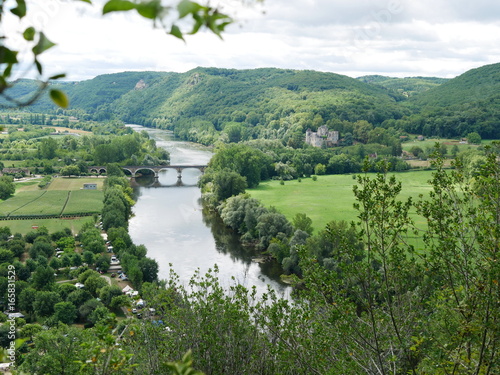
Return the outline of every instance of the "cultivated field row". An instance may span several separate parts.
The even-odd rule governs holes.
[[[50,217],[73,216],[84,216],[95,213],[99,213],[102,208],[103,192],[96,190],[86,190],[64,191],[50,190],[52,191],[28,191],[20,193],[9,199],[0,203],[0,219],[14,219],[34,217]]]

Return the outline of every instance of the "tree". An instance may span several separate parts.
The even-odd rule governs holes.
[[[36,335],[43,330],[42,326],[38,324],[25,324],[27,325],[23,326],[19,332],[20,337],[23,338],[28,338],[32,341]]]
[[[86,302],[92,299],[93,298],[91,294],[87,291],[84,289],[77,289],[73,286],[74,290],[66,297],[67,302],[71,302],[74,306],[78,308],[81,306]]]
[[[62,301],[58,293],[49,291],[37,291],[33,305],[35,312],[38,317],[48,317],[54,313],[55,305]]]
[[[54,270],[47,266],[38,266],[32,276],[32,285],[38,290],[50,290],[55,283]]]
[[[40,141],[39,150],[39,155],[41,159],[52,159],[56,157],[56,152],[59,146],[57,140],[53,138],[49,137],[45,138]]]
[[[424,151],[421,147],[417,146],[412,146],[410,150],[410,154],[411,153],[416,157],[420,157],[424,156]]]
[[[95,259],[94,257],[94,253],[90,251],[87,250],[83,252],[83,260],[86,264],[90,266],[94,264]]]
[[[61,299],[66,301],[68,297],[71,293],[75,291],[75,285],[73,284],[67,283],[59,284],[58,282],[56,291],[58,292],[61,298]]]
[[[122,292],[121,288],[115,285],[111,286],[105,286],[99,290],[99,297],[102,303],[106,306],[110,306],[111,302],[114,297],[121,296]]]
[[[85,285],[85,289],[90,293],[95,296],[99,295],[98,294],[99,289],[100,289],[105,286],[108,285],[105,279],[97,275],[92,275],[85,280],[84,285]]]
[[[26,312],[26,313],[31,315],[35,312],[34,303],[37,292],[34,288],[26,288],[20,293],[19,298],[19,307],[21,310]]]
[[[79,176],[80,174],[80,169],[75,165],[69,165],[62,168],[61,167],[60,174],[63,176],[67,176],[69,177],[73,175],[74,176]]]
[[[121,307],[130,306],[131,302],[130,298],[126,295],[125,295],[121,294],[123,295],[115,296],[113,297],[109,306],[112,309],[117,309]]]
[[[70,302],[59,302],[54,305],[54,313],[53,317],[58,321],[68,325],[73,323],[76,318],[77,314],[77,310],[75,306]]]
[[[0,248],[0,264],[6,263],[10,264],[12,263],[14,258],[14,254],[9,250]]]
[[[232,123],[227,123],[224,128],[224,132],[227,136],[229,144],[230,143],[237,143],[241,141],[242,139],[242,134],[244,129],[242,125],[240,123],[236,122],[230,122]]]
[[[159,267],[157,261],[153,259],[145,257],[139,260],[139,266],[142,272],[144,282],[153,282],[158,280],[158,273]]]
[[[123,169],[119,166],[120,165],[115,163],[111,163],[106,166],[106,172],[108,177],[113,176],[120,177],[124,177],[125,175]]]
[[[232,196],[234,196],[244,192],[247,185],[246,179],[236,172],[226,169],[216,172],[215,172],[215,176],[213,177],[214,191],[216,197],[218,201],[222,201]]]
[[[245,177],[247,185],[251,188],[255,187],[259,184],[261,177],[267,174],[268,168],[271,166],[270,157],[265,155],[262,151],[240,143],[238,144],[234,144],[224,145],[217,149],[215,154],[210,161],[209,166],[209,170],[219,171],[227,168],[232,171],[237,173],[241,176]],[[207,171],[207,178],[210,176],[209,171]],[[203,177],[201,181],[203,184]]]
[[[97,307],[96,309],[92,311],[88,317],[88,320],[95,325],[101,323],[103,323],[113,318],[113,316],[110,312],[106,307]]]
[[[306,214],[302,213],[297,213],[294,217],[292,221],[293,226],[295,229],[299,229],[305,232],[310,235],[313,233],[312,221]]]
[[[433,280],[439,280],[429,299],[432,307],[432,315],[428,321],[428,338],[437,344],[422,363],[422,369],[427,372],[431,367],[442,372],[457,368],[463,368],[466,373],[493,373],[498,371],[499,363],[489,360],[498,356],[498,349],[493,343],[500,339],[500,333],[497,328],[498,324],[499,308],[497,301],[499,290],[500,269],[497,264],[500,235],[499,205],[500,169],[498,159],[500,143],[493,143],[492,147],[488,147],[485,161],[479,169],[474,183],[471,183],[459,160],[454,165],[455,169],[448,173],[444,168],[444,160],[439,154],[439,145],[435,147],[435,160],[434,165],[437,169],[431,182],[433,189],[428,200],[423,200],[417,204],[418,211],[427,219],[428,231],[425,238],[429,256],[425,258],[425,267],[432,271],[431,276]]]
[[[467,139],[468,143],[475,144],[480,144],[482,140],[480,135],[476,132],[472,132],[468,134],[467,135]]]
[[[77,328],[61,325],[46,331],[42,331],[35,336],[34,343],[35,349],[26,354],[24,361],[20,368],[23,373],[55,375],[68,375],[80,373],[81,364],[77,362],[83,359],[81,349],[82,341],[82,331]],[[42,351],[43,355],[39,355]]]
[[[0,199],[6,199],[13,195],[15,191],[15,187],[12,176],[1,176],[0,179]]]
[[[96,261],[95,263],[96,269],[98,269],[100,271],[107,272],[110,266],[110,259],[109,257],[105,255],[101,255]]]
[[[315,166],[314,170],[314,173],[317,175],[324,175],[326,172],[326,168],[324,164],[319,163]]]
[[[268,246],[272,238],[277,237],[280,233],[285,236],[289,236],[292,232],[292,225],[288,221],[285,216],[279,213],[275,212],[269,212],[264,214],[260,215],[257,221],[256,229],[258,233],[259,239],[259,247],[262,249],[266,249]]]
[[[29,250],[29,254],[31,258],[36,260],[37,259],[41,256],[48,258],[54,255],[55,250],[54,249],[47,238],[45,237],[39,237],[32,246]]]

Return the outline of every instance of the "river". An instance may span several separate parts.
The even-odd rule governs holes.
[[[133,208],[134,215],[129,222],[129,233],[135,244],[144,244],[148,250],[148,257],[155,259],[159,265],[159,279],[169,279],[170,264],[185,286],[198,268],[204,274],[217,263],[221,285],[227,287],[237,282],[247,287],[256,286],[258,293],[264,293],[269,285],[282,296],[289,296],[290,288],[279,280],[280,268],[272,262],[262,264],[251,261],[257,254],[252,250],[240,245],[236,236],[221,224],[217,216],[203,211],[200,201],[201,191],[197,186],[167,187],[148,187],[143,186],[135,188],[136,202]],[[128,125],[137,131],[145,130],[156,141],[157,146],[165,148],[170,154],[172,165],[203,165],[208,163],[212,154],[207,148],[192,143],[175,140],[171,132],[163,130],[146,128],[135,125]],[[201,173],[195,169],[187,169],[182,172],[182,180],[185,185],[195,185]],[[177,180],[177,172],[173,170],[160,171],[159,182],[163,185],[174,185]]]

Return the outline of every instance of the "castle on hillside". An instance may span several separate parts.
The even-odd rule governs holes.
[[[322,125],[324,126],[319,127],[317,132],[314,132],[309,129],[306,131],[306,135],[305,142],[315,147],[331,147],[337,145],[339,140],[339,131],[329,131],[327,125]]]

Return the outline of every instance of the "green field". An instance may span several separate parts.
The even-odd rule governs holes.
[[[27,205],[36,200],[46,193],[46,191],[40,191],[28,191],[19,193],[8,199],[4,201],[0,202],[0,216],[7,216],[11,213],[21,208],[25,205]]]
[[[53,179],[47,190],[79,190],[83,188],[83,183],[96,183],[98,190],[102,190],[104,181],[106,179],[102,178],[80,177],[74,177],[70,178],[66,177],[60,177]]]
[[[60,215],[65,205],[68,198],[68,192],[51,191],[47,191],[35,200],[25,203],[26,199],[23,196],[29,192],[19,194],[10,199],[20,202],[20,207],[10,213],[11,216],[32,215]]]
[[[64,215],[67,215],[83,213],[90,213],[101,212],[103,205],[104,194],[102,191],[94,190],[75,190],[70,193],[69,199],[63,212]]]
[[[0,203],[0,216],[9,216],[14,217],[19,216],[56,215],[76,215],[98,213],[102,210],[103,202],[103,190],[85,190],[81,189],[84,182],[98,182],[98,188],[102,188],[103,179],[83,178],[55,178],[47,190],[41,190],[35,185],[31,185],[27,182],[20,186],[17,193],[12,197]]]
[[[353,187],[356,183],[352,175],[326,175],[328,176],[318,176],[317,182],[308,177],[300,182],[298,180],[286,181],[284,185],[280,185],[279,181],[270,181],[262,182],[257,188],[246,190],[251,196],[261,201],[266,207],[274,206],[290,220],[298,213],[303,213],[312,219],[315,231],[320,230],[330,221],[335,220],[356,221],[357,213],[353,207],[354,200]],[[396,177],[402,184],[401,200],[411,196],[418,200],[419,193],[426,195],[431,189],[428,181],[431,177],[432,171],[413,171],[396,173]],[[418,227],[423,228],[425,224],[424,220],[412,215]]]
[[[59,219],[39,219],[17,220],[0,220],[0,227],[6,226],[10,228],[12,233],[20,233],[24,235],[33,230],[33,227],[46,227],[49,231],[51,233],[59,231],[65,228],[71,229],[74,234],[78,233],[85,222],[93,221],[92,217],[81,217],[83,218]]]

